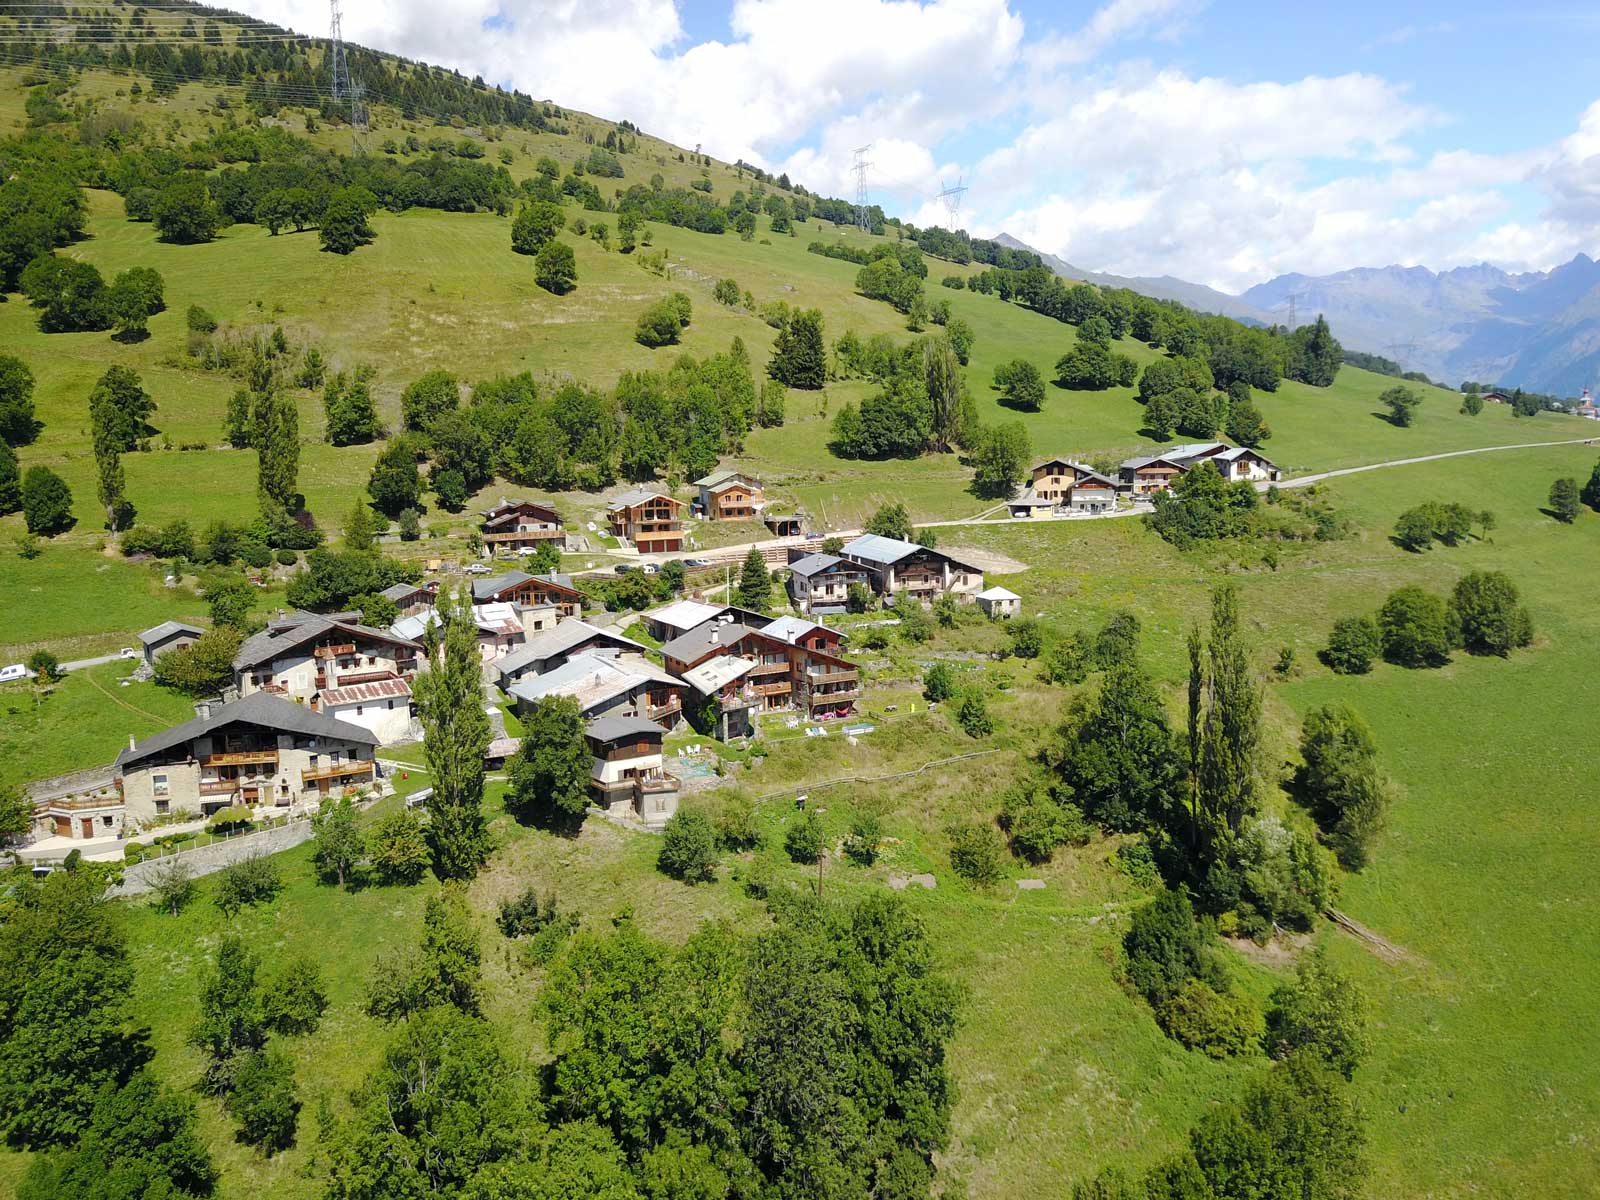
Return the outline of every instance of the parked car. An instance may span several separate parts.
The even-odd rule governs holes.
[[[688,558],[683,560],[684,566],[688,568],[708,568],[714,565],[713,560],[701,557]]]
[[[619,563],[614,568],[614,572],[619,575],[622,575],[635,572],[641,569],[639,565],[630,563]]]
[[[121,647],[118,652],[120,659],[133,659],[138,657],[138,653],[136,649],[132,647]]]
[[[27,667],[20,662],[0,667],[0,683],[17,681],[26,679],[30,676]]]
[[[641,569],[647,575],[658,575],[661,569],[659,565],[653,562],[643,563]]]
[[[491,568],[487,565],[480,563],[473,563],[467,565],[464,569],[466,573],[474,575],[486,575],[491,572]]]

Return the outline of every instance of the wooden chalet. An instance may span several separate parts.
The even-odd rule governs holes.
[[[553,507],[539,502],[520,499],[502,499],[495,507],[481,513],[483,542],[491,552],[530,553],[544,542],[552,542],[559,548],[565,548],[566,534],[560,515]]]
[[[698,491],[698,507],[706,520],[752,519],[758,515],[765,502],[764,488],[758,478],[738,471],[719,470],[693,482]]]
[[[660,491],[640,488],[623,493],[606,507],[610,532],[618,538],[632,543],[640,553],[667,553],[681,551],[684,545],[685,535],[682,518],[684,503]]]
[[[560,619],[581,615],[585,596],[573,584],[570,576],[557,574],[533,575],[520,571],[511,571],[504,574],[475,580],[472,586],[474,604],[508,602],[524,608],[554,608]]]
[[[836,631],[793,617],[783,618],[760,629],[734,622],[712,621],[667,643],[660,649],[668,672],[686,680],[691,672],[712,660],[727,657],[749,660],[752,665],[740,674],[738,691],[758,712],[795,708],[814,719],[849,715],[862,695],[859,670],[839,653],[842,636]]]

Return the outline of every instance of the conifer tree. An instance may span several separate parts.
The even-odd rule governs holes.
[[[771,604],[771,577],[759,548],[752,547],[747,554],[741,569],[736,595],[739,606],[761,611]]]

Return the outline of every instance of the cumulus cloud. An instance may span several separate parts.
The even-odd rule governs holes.
[[[690,42],[674,0],[367,0],[349,0],[344,22],[348,39],[461,70],[575,108],[634,123],[672,141],[769,167],[826,194],[854,196],[854,149],[870,144],[872,199],[918,225],[945,221],[934,193],[961,174],[972,186],[963,222],[978,233],[1008,232],[1083,267],[1127,274],[1174,274],[1235,291],[1284,270],[1318,272],[1394,262],[1447,266],[1484,258],[1509,267],[1545,267],[1583,247],[1600,217],[1600,101],[1561,143],[1503,155],[1451,149],[1420,155],[1417,144],[1446,126],[1447,116],[1415,100],[1403,82],[1369,73],[1242,81],[1122,59],[1131,44],[1179,38],[1204,15],[1205,0],[1105,0],[1079,27],[1028,27],[1007,0],[731,0],[726,37]],[[250,0],[253,13],[311,33],[326,28],[326,10],[318,0]],[[1398,45],[1444,28],[1398,28],[1383,41]]]

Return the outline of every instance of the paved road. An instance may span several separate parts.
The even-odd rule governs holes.
[[[60,669],[65,672],[88,668],[115,662],[122,659],[121,654],[110,654],[102,656],[71,661],[60,664]],[[138,660],[128,659],[130,663]]]
[[[1600,436],[1588,438],[1482,447],[1435,454],[1358,466],[1313,474],[1279,482],[1279,488],[1305,486],[1332,478],[1392,467],[1417,464],[1451,458],[1492,452],[1571,445],[1591,445],[1600,440]],[[1265,490],[1270,484],[1259,484],[1259,490]]]

